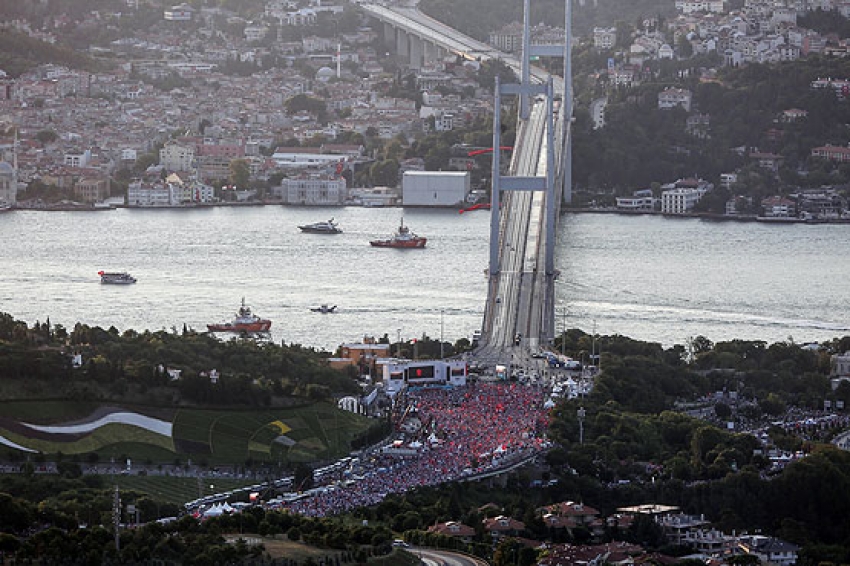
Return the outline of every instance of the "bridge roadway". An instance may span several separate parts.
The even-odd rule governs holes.
[[[546,196],[544,192],[504,191],[502,197],[501,221],[499,231],[500,272],[490,278],[481,339],[474,357],[484,364],[530,365],[529,355],[537,350],[551,338],[547,335],[554,315],[554,274],[545,274],[546,224]],[[500,59],[521,77],[520,60],[489,45],[469,37],[409,6],[384,6],[361,3],[362,8],[373,17],[434,44],[447,51],[469,59]],[[545,176],[547,167],[546,144],[547,103],[544,96],[534,101],[529,118],[518,123],[517,136],[509,170],[510,176]],[[564,123],[562,105],[556,105],[556,169],[561,157]],[[539,84],[549,80],[549,73],[532,67],[529,80]],[[559,77],[553,77],[555,92],[563,97],[564,81]],[[560,209],[561,191],[556,189],[556,210]]]

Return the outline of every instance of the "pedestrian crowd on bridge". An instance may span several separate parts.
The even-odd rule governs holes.
[[[372,457],[365,472],[358,478],[339,482],[314,492],[313,496],[292,502],[287,506],[291,511],[310,516],[323,516],[342,512],[356,507],[375,504],[391,493],[401,493],[419,486],[434,485],[503,468],[542,451],[549,445],[543,434],[546,428],[547,411],[544,407],[545,396],[542,389],[510,383],[477,383],[451,389],[422,389],[409,392],[407,401],[414,404],[416,417],[423,423],[428,423],[418,433],[425,442],[416,442],[417,450],[400,454],[382,452]]]

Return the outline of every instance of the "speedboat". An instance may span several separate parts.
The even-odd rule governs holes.
[[[329,307],[327,304],[323,304],[318,307],[312,307],[309,309],[313,312],[317,312],[323,314],[334,313],[337,306],[335,305]]]
[[[421,237],[410,231],[408,227],[404,225],[402,216],[400,226],[392,237],[388,239],[370,241],[370,244],[375,247],[404,248],[424,248],[428,238]]]
[[[269,331],[271,324],[270,320],[261,318],[253,313],[250,308],[246,306],[243,297],[241,306],[235,318],[230,322],[226,322],[218,324],[207,324],[208,332],[226,332],[249,333],[260,333]]]
[[[136,283],[137,279],[126,272],[111,272],[99,271],[98,274],[101,278],[101,284],[107,284],[124,285]]]
[[[303,232],[307,233],[330,234],[337,234],[342,233],[342,231],[332,217],[330,220],[306,225],[299,225],[298,228]]]

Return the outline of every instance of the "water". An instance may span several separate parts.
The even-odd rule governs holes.
[[[342,343],[358,341],[365,335],[407,339],[424,335],[454,341],[480,327],[485,299],[489,213],[478,211],[461,215],[451,210],[404,209],[405,224],[430,240],[425,250],[375,249],[367,241],[393,233],[402,209],[263,207],[183,210],[120,210],[108,212],[14,212],[0,215],[1,256],[0,310],[30,324],[46,320],[71,328],[77,322],[122,330],[205,329],[206,324],[231,319],[243,296],[258,315],[271,319],[274,340],[332,350]],[[845,256],[850,225],[771,225],[638,216],[569,214],[562,217],[556,263],[562,274],[557,284],[557,324],[607,334],[617,333],[670,346],[701,334],[715,341],[733,338],[808,341],[821,341],[850,333],[850,265]],[[345,233],[337,235],[301,234],[296,225],[324,220],[334,216]],[[97,271],[130,271],[140,282],[130,286],[100,285]],[[323,316],[308,309],[323,304],[338,305],[338,313]]]
[[[850,225],[780,225],[750,222],[725,222],[657,217],[659,216],[567,215],[560,226],[560,250],[556,262],[563,275],[558,285],[558,318],[565,319],[568,327],[593,328],[604,334],[619,334],[666,345],[685,344],[690,337],[702,335],[714,341],[738,338],[764,340],[770,343],[792,339],[796,342],[821,341],[850,334],[848,311],[850,304],[850,264],[847,260],[846,245],[850,236]]]

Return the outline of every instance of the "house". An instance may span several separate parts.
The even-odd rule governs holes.
[[[772,196],[762,200],[761,204],[764,217],[783,218],[796,217],[797,213],[796,207],[796,203],[792,200],[779,196]]]
[[[700,529],[688,530],[681,539],[679,544],[690,547],[703,554],[714,556],[726,556],[732,554],[737,546],[738,540],[736,537],[729,535],[715,529]]]
[[[682,544],[688,534],[692,533],[709,524],[702,516],[695,516],[681,513],[665,515],[658,518],[657,522],[661,527],[665,535],[670,542],[678,545]]]
[[[739,538],[738,548],[745,554],[749,554],[757,556],[762,563],[766,563],[773,564],[777,566],[791,566],[796,563],[798,546],[774,537],[770,537],[759,535],[744,535]]]
[[[783,156],[767,152],[752,151],[749,155],[750,159],[757,161],[759,167],[768,170],[775,174],[778,173],[780,166],[784,160]]]
[[[831,370],[830,377],[838,379],[850,380],[850,351],[840,354],[835,354],[831,356]]]
[[[365,337],[362,343],[350,343],[342,344],[339,348],[339,357],[331,359],[330,366],[339,369],[348,366],[357,366],[361,368],[361,374],[369,373],[371,375],[377,375],[376,366],[378,359],[386,358],[390,357],[391,344],[383,343],[376,343],[374,338],[369,337]]]
[[[428,532],[439,534],[459,539],[470,543],[475,535],[475,529],[472,527],[456,521],[449,521],[444,523],[438,523],[428,528]]]
[[[834,146],[827,144],[828,145],[812,148],[811,152],[811,156],[839,162],[839,163],[850,162],[850,147],[838,146]]]
[[[518,520],[505,516],[501,515],[493,518],[485,518],[483,521],[485,531],[489,532],[494,539],[498,539],[504,537],[517,537],[525,528],[525,524]]]
[[[575,526],[580,525],[589,526],[600,517],[600,512],[596,509],[587,505],[570,501],[550,505],[543,508],[543,512],[566,519]]]
[[[666,88],[658,94],[658,109],[670,109],[679,106],[685,109],[685,111],[690,112],[691,108],[692,95],[691,90],[675,88]]]

